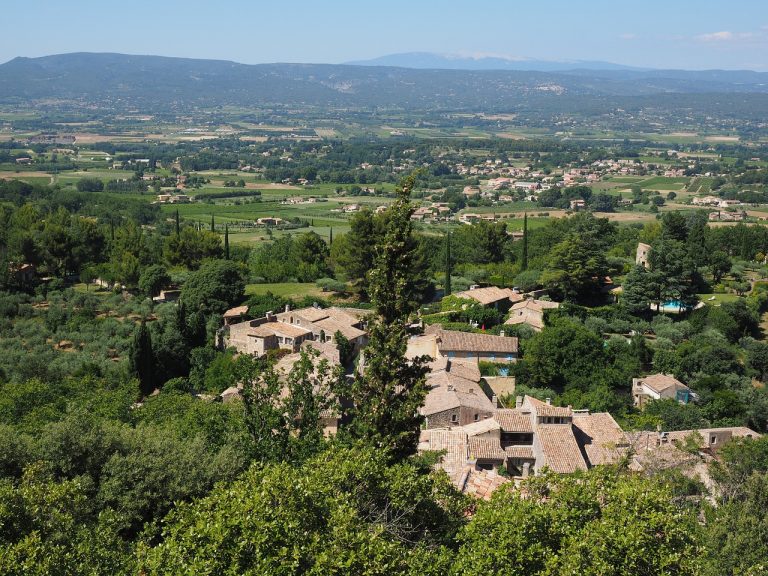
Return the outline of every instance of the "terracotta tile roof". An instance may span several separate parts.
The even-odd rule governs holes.
[[[226,311],[223,316],[225,318],[233,318],[241,316],[246,315],[248,311],[248,305],[243,305],[245,306],[240,306],[232,308]]]
[[[430,388],[421,411],[425,415],[434,414],[461,406],[471,407],[482,411],[493,412],[494,406],[480,387],[479,383],[455,376],[445,372],[439,372],[428,375],[427,383]]]
[[[328,317],[329,313],[327,309],[311,307],[301,309],[291,310],[281,313],[277,316],[281,317],[281,318],[287,314],[299,317],[303,320],[313,322]]]
[[[519,433],[533,433],[530,413],[525,413],[516,409],[497,409],[494,413],[494,419],[500,424],[501,428],[504,432]]]
[[[469,457],[481,460],[493,460],[504,461],[506,457],[506,453],[501,447],[497,439],[476,437],[469,437],[468,441]]]
[[[650,388],[657,393],[661,393],[671,388],[690,390],[687,386],[670,375],[660,373],[647,376],[638,379],[638,384],[643,384]]]
[[[420,356],[429,356],[437,360],[438,356],[436,340],[436,335],[432,334],[427,334],[425,335],[410,337],[407,343],[406,358],[411,359]]]
[[[543,416],[548,417],[571,417],[573,413],[571,408],[554,406],[541,401],[533,397],[525,395],[524,400],[524,406],[530,406],[532,410],[534,410],[539,417]]]
[[[492,493],[499,488],[511,482],[511,480],[498,474],[497,472],[473,468],[468,468],[460,480],[459,489],[463,492],[474,497],[487,500],[491,497]]]
[[[479,382],[482,377],[478,364],[473,361],[463,361],[454,359],[450,359],[447,366],[449,373],[472,381]]]
[[[494,335],[442,330],[438,328],[431,331],[438,336],[438,347],[440,351],[492,352],[503,353],[511,353],[516,354],[518,350],[518,339],[515,337],[497,336]]]
[[[263,325],[259,325],[250,328],[246,334],[246,336],[257,338],[261,338],[274,337],[276,332],[268,328]]]
[[[492,418],[488,418],[460,427],[470,437],[481,435],[493,431],[500,430],[500,426],[496,420]],[[498,438],[496,442],[498,445]]]
[[[574,434],[579,444],[583,449],[591,466],[616,463],[627,453],[629,444],[625,434],[609,413],[580,414],[575,412],[573,419]]]
[[[525,459],[534,460],[533,449],[529,446],[510,446],[505,448],[505,452],[508,458]]]
[[[559,307],[559,303],[550,301],[530,299],[527,299],[523,301],[515,303],[511,308],[512,311],[526,310],[526,309],[538,312],[542,312],[546,309],[555,309]]]
[[[301,343],[301,349],[306,349],[311,348],[319,352],[321,357],[326,359],[333,364],[338,364],[340,361],[340,355],[337,346],[332,342],[322,342],[311,340],[307,340]]]
[[[353,340],[366,335],[366,332],[346,323],[339,321],[332,317],[319,320],[312,324],[324,331],[327,336],[333,335],[338,331],[349,340]]]
[[[267,322],[257,327],[263,331],[269,331],[276,334],[293,338],[311,334],[311,331],[305,328],[282,322]]]
[[[544,328],[545,325],[542,317],[534,314],[527,314],[523,315],[514,315],[505,321],[503,325],[511,325],[526,324],[532,327],[540,330]]]
[[[454,484],[458,484],[467,466],[468,454],[467,436],[462,430],[432,429],[422,431],[418,447],[418,451],[445,451],[439,466],[446,471]]]
[[[484,305],[492,304],[502,300],[507,299],[511,302],[516,302],[524,298],[521,294],[513,292],[510,288],[501,288],[494,286],[479,288],[461,292],[455,293],[454,296],[461,298],[473,299]]]
[[[569,473],[579,470],[587,470],[587,465],[583,457],[570,425],[555,425],[538,425],[534,442],[538,442],[544,456],[543,465],[558,473]]]

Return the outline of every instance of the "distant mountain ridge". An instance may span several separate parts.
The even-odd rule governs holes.
[[[344,62],[349,65],[370,66],[388,66],[421,69],[482,70],[534,71],[549,72],[558,72],[576,70],[632,70],[636,71],[649,70],[648,68],[633,67],[609,62],[576,60],[572,61],[553,61],[533,59],[483,55],[471,56],[425,52],[408,52],[387,55],[371,59]]]
[[[349,65],[311,64],[270,64],[248,65],[227,61],[96,53],[73,53],[35,58],[16,58],[0,66],[0,103],[20,103],[68,100],[113,109],[136,108],[175,111],[230,105],[240,106],[267,105],[329,108],[334,109],[383,107],[410,110],[441,110],[498,111],[570,102],[575,106],[615,97],[646,97],[683,94],[702,95],[714,93],[768,95],[768,73],[743,71],[605,70],[576,70],[557,72],[510,70],[455,70]]]

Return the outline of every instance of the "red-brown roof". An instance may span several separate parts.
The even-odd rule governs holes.
[[[545,458],[544,465],[548,467],[553,471],[559,473],[570,473],[579,470],[586,470],[587,466],[570,425],[565,424],[554,424],[552,425],[538,425],[535,439],[540,445]]]

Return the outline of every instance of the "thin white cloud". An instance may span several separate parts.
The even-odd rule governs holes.
[[[699,35],[695,37],[698,40],[705,42],[716,42],[729,41],[734,39],[734,33],[730,31],[721,31],[717,32]]]
[[[624,33],[619,36],[623,40],[635,40],[639,38],[639,35],[634,33]]]
[[[720,31],[712,33],[702,34],[694,37],[695,40],[702,42],[739,42],[760,41],[766,37],[765,32],[743,32]]]

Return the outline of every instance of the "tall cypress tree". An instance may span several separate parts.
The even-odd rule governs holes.
[[[180,234],[180,220],[179,213],[178,209],[176,209],[175,214],[175,232],[177,236]]]
[[[450,235],[450,231],[446,236],[446,267],[445,271],[444,294],[445,296],[449,296],[452,290],[451,283],[452,265],[451,252]]]
[[[228,260],[230,259],[229,244],[228,228],[228,224],[225,224],[224,246],[224,251],[225,259]]]
[[[215,225],[214,216],[212,213],[211,215],[210,230],[211,232],[215,232]]]
[[[329,245],[329,246],[332,245],[333,241],[333,227],[330,227]]]
[[[155,383],[154,372],[154,359],[152,347],[151,337],[145,321],[143,319],[141,323],[135,331],[129,354],[129,364],[131,372],[139,379],[141,396],[147,396],[153,392]]]
[[[411,237],[412,226],[410,216],[414,212],[409,200],[415,179],[409,176],[398,190],[396,199],[385,214],[386,232],[376,246],[375,264],[369,275],[369,292],[376,312],[369,325],[369,341],[365,351],[365,367],[363,373],[356,376],[347,393],[353,404],[351,425],[347,430],[351,437],[361,439],[387,452],[393,461],[399,461],[415,453],[423,418],[418,411],[423,404],[427,391],[425,376],[428,370],[425,358],[406,361],[405,354],[407,346],[409,317],[418,307],[409,296],[409,288],[418,280],[414,276],[416,253]]]
[[[524,272],[528,267],[528,230],[527,211],[524,215],[523,232],[523,240],[522,257],[521,268]]]

